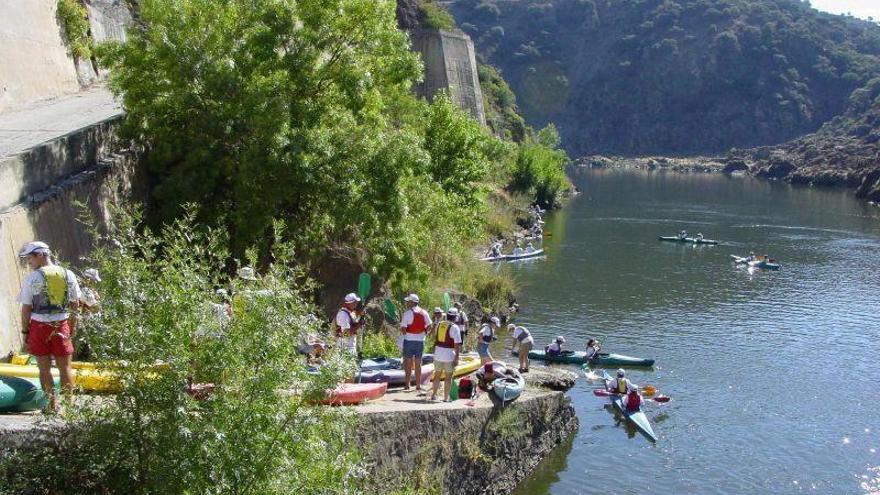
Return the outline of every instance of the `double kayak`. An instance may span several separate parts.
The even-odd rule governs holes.
[[[576,364],[589,364],[595,366],[620,366],[649,367],[654,365],[655,361],[654,359],[641,358],[611,353],[600,353],[592,359],[587,359],[585,351],[564,351],[559,355],[550,355],[542,350],[533,350],[528,352],[528,358],[533,359],[557,363]],[[513,355],[519,355],[515,350]]]
[[[617,394],[611,394],[609,398],[615,409],[618,411],[631,423],[647,438],[652,442],[656,443],[657,438],[647,417],[641,409],[630,411],[625,407],[621,395]],[[606,373],[604,373],[606,388],[609,388],[609,384],[611,377]]]
[[[121,386],[119,381],[112,373],[105,371],[87,368],[73,368],[73,375],[74,384],[84,390],[94,392],[115,392],[120,390]],[[6,363],[0,363],[0,376],[4,376],[39,379],[39,370],[37,366],[33,365],[21,365]],[[56,368],[52,368],[52,375],[56,380],[59,376],[59,372]]]
[[[321,403],[328,405],[355,405],[382,397],[388,389],[388,383],[342,383],[332,390],[328,390],[327,396]]]
[[[663,241],[684,243],[697,244],[718,245],[719,241],[708,239],[703,239],[693,238],[687,237],[683,238],[676,236],[659,236],[657,240]]]
[[[782,266],[774,260],[751,260],[746,257],[742,257],[735,255],[730,255],[733,260],[734,264],[741,264],[749,266],[750,268],[754,268],[772,270],[779,270]]]
[[[511,254],[485,257],[480,259],[480,261],[494,262],[501,261],[515,261],[515,260],[532,258],[544,255],[544,249],[537,249],[533,251],[516,254]]]
[[[5,376],[0,376],[0,412],[4,413],[9,412],[24,412],[44,409],[48,404],[48,398],[42,389],[38,378],[29,378]],[[55,388],[60,386],[59,380],[55,379]]]

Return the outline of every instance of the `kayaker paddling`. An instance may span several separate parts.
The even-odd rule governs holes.
[[[704,237],[702,233],[700,232],[699,231],[695,238],[696,241],[699,242],[704,240]]]
[[[591,361],[598,356],[601,349],[601,345],[599,341],[595,339],[589,339],[586,345],[585,352],[585,358],[588,362]]]
[[[561,336],[557,336],[554,342],[545,347],[545,353],[550,356],[558,356],[562,355],[563,351],[563,345],[565,342],[565,337]]]
[[[422,361],[424,350],[424,343],[426,334],[432,323],[430,316],[427,312],[419,306],[420,300],[418,295],[411,294],[404,299],[407,309],[402,318],[400,324],[403,341],[402,351],[404,362],[404,390],[410,390],[411,378],[414,370],[417,391],[424,394],[421,387],[422,379]]]
[[[626,378],[624,369],[618,369],[616,378],[610,381],[607,385],[609,391],[622,396],[625,396],[623,400],[625,406],[628,411],[634,411],[639,410],[642,400],[637,386],[633,384],[630,380]]]
[[[529,370],[530,362],[528,355],[534,345],[534,340],[530,332],[526,327],[509,324],[508,329],[511,333],[512,340],[511,347],[511,351],[518,347],[519,371],[526,374]]]
[[[687,238],[687,232],[686,230],[682,230],[678,235],[679,239],[683,240]]]

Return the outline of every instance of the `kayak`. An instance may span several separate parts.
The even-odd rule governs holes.
[[[402,368],[391,368],[382,370],[364,371],[359,371],[353,380],[358,383],[385,383],[391,386],[403,386],[405,383],[405,372]],[[432,378],[434,367],[433,363],[422,365],[422,384],[429,382]],[[415,381],[414,373],[411,380]]]
[[[520,374],[511,369],[509,369],[504,372],[506,376],[497,379],[492,382],[493,392],[501,401],[504,404],[514,401],[520,396],[525,386],[525,380]]]
[[[401,365],[401,359],[395,358],[376,357],[371,359],[363,359],[360,364],[361,371],[372,371],[393,368],[399,368]]]
[[[36,357],[29,354],[14,354],[9,363],[4,363],[4,364],[27,365],[37,365]],[[74,369],[86,369],[93,370],[97,368],[97,363],[84,361],[72,361],[70,366]]]
[[[109,372],[90,369],[74,369],[73,374],[74,384],[86,391],[99,392],[114,392],[119,390],[121,386],[118,380]],[[5,363],[0,363],[0,375],[27,378],[39,378],[39,370],[37,366],[33,365],[20,365]],[[57,368],[52,368],[52,375],[56,378],[60,377]]]
[[[458,377],[469,374],[480,368],[481,364],[480,358],[475,354],[471,354],[467,355],[460,355],[458,364],[453,371],[453,377],[457,378]],[[445,377],[445,372],[441,371],[439,374],[441,379]]]
[[[668,237],[660,236],[657,238],[661,241],[677,242],[684,243],[701,244],[716,245],[720,243],[715,240],[707,239],[703,239],[691,238],[687,237],[682,239],[682,238],[676,236],[674,237]]]
[[[525,252],[518,254],[511,254],[495,256],[486,257],[480,258],[480,261],[492,262],[505,261],[512,261],[522,259],[532,258],[540,256],[544,254],[544,249],[537,249],[530,252]]]
[[[335,389],[328,391],[328,396],[321,403],[328,405],[353,405],[360,404],[366,401],[376,399],[384,395],[388,387],[388,383],[343,383],[338,385]]]
[[[733,260],[734,264],[743,264],[747,265],[752,268],[766,269],[771,270],[777,270],[781,268],[780,264],[775,262],[775,260],[768,261],[760,260],[754,260],[750,261],[747,257],[742,257],[735,255],[730,255]]]
[[[38,378],[29,378],[5,376],[0,376],[0,412],[21,412],[39,410],[44,409],[48,404],[48,398],[41,388]],[[55,379],[55,386],[60,387],[59,381]]]
[[[647,417],[641,409],[634,411],[628,411],[623,403],[622,397],[618,394],[614,394],[609,397],[610,401],[619,412],[628,420],[647,438],[652,442],[656,442],[657,438]],[[604,373],[606,388],[607,390],[610,376],[606,373]]]
[[[587,360],[585,351],[563,351],[562,355],[554,356],[549,355],[542,350],[532,350],[527,354],[530,359],[542,360],[550,362],[576,364],[582,364],[586,363],[596,366],[632,366],[649,367],[654,365],[655,360],[651,359],[635,357],[611,353],[600,353],[593,360]],[[513,355],[519,355],[515,350]]]

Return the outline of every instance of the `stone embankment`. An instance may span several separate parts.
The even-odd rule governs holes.
[[[572,373],[534,365],[527,377],[527,389],[518,400],[504,408],[495,407],[485,392],[470,407],[465,399],[446,403],[428,402],[412,393],[392,390],[382,399],[358,408],[361,418],[358,436],[368,464],[367,493],[387,493],[403,487],[413,488],[416,492],[455,494],[509,494],[555,448],[578,429],[579,423],[569,398],[562,392],[573,386],[575,378]]]
[[[751,150],[748,155],[725,157],[691,157],[681,158],[659,157],[610,157],[595,155],[583,157],[575,161],[576,166],[596,168],[632,168],[650,170],[664,170],[688,173],[710,173],[743,174],[770,180],[780,180],[794,184],[813,186],[840,187],[854,190],[857,197],[880,205],[880,168],[873,170],[869,167],[855,168],[848,167],[836,168],[837,167],[798,164],[784,153],[767,149]]]

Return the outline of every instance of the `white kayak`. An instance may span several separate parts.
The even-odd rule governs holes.
[[[536,250],[527,252],[523,252],[518,254],[510,254],[491,257],[486,257],[479,259],[482,261],[492,262],[505,261],[512,261],[522,259],[532,258],[540,256],[544,254],[544,249],[536,249]]]

